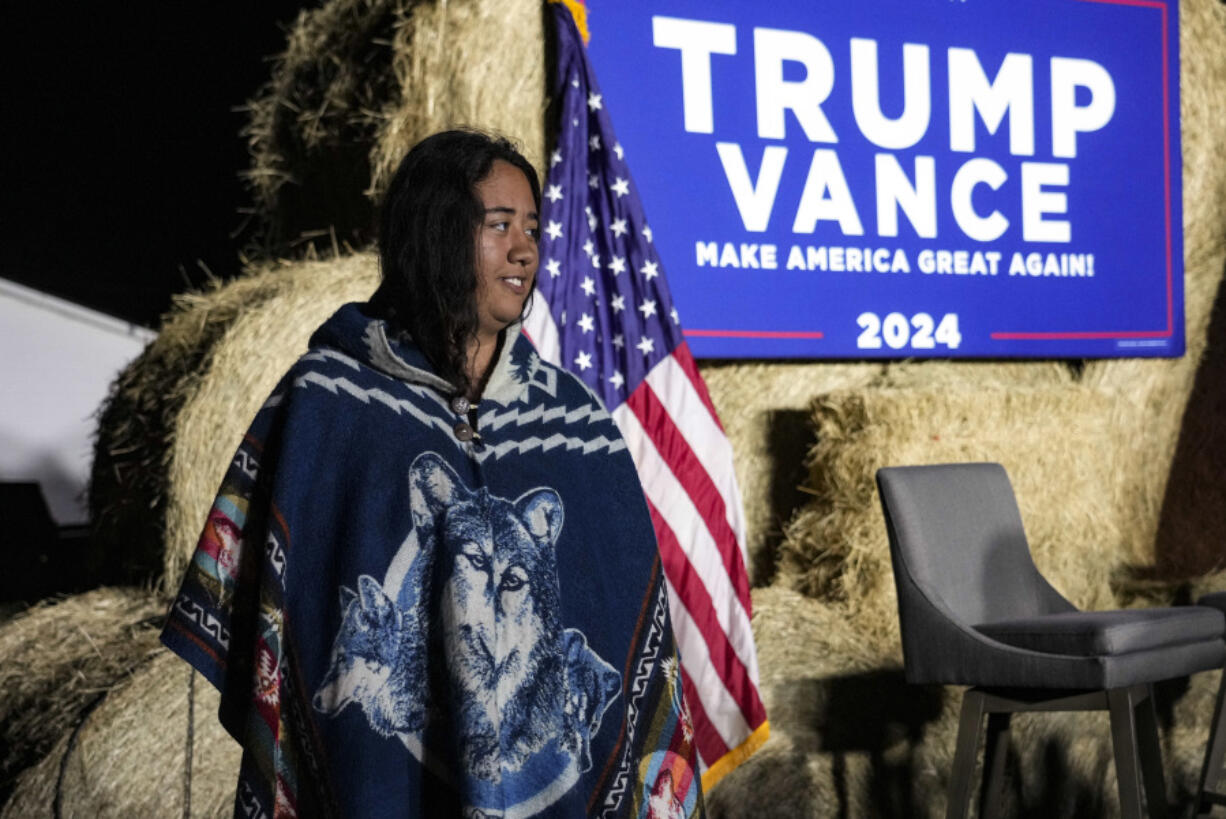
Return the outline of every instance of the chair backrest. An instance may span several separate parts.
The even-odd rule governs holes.
[[[937,605],[964,626],[1034,615],[1076,610],[1042,576],[1033,563],[1010,481],[1003,467],[995,462],[883,468],[878,471],[877,480],[888,530],[903,629],[906,637],[908,607]],[[904,571],[911,582],[904,582]],[[920,594],[927,600],[913,599]]]

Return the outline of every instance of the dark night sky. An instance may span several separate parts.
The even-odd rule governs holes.
[[[231,4],[138,1],[132,3],[98,4],[10,3],[0,15],[0,51],[3,55],[4,213],[2,218],[5,259],[0,275],[142,325],[154,325],[173,293],[204,281],[197,259],[219,276],[236,274],[243,206],[250,201],[237,174],[249,164],[240,131],[246,116],[233,110],[254,95],[269,73],[266,57],[284,46],[284,27],[296,17],[302,0]]]

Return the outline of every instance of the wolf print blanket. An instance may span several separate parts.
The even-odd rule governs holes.
[[[451,400],[448,386],[432,373],[422,354],[354,305],[346,305],[314,334],[309,351],[291,368],[257,415],[226,475],[161,638],[222,691],[221,722],[244,747],[234,812],[240,816],[691,817],[703,813],[692,736],[650,519],[632,463],[612,420],[581,382],[539,360],[528,341],[517,334],[503,346],[476,414]]]

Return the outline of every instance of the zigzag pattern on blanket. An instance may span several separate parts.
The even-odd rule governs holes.
[[[407,414],[424,424],[449,433],[451,428],[431,410],[414,401],[439,403],[435,389],[415,385],[405,385],[416,401],[398,398],[377,387],[364,388],[343,376],[332,377],[318,370],[309,370],[297,376],[292,383],[295,388],[319,387],[337,395],[345,395],[367,404],[374,403],[382,404],[398,414]],[[608,413],[594,405],[581,405],[573,408],[562,407],[545,410],[539,407],[522,413],[515,407],[503,412],[491,411],[479,418],[478,429],[499,430],[513,422],[530,433],[533,427],[554,428],[558,422],[570,425],[591,424],[610,421]],[[512,452],[521,454],[539,448],[544,452],[562,445],[569,451],[580,450],[584,455],[596,452],[616,453],[626,447],[621,438],[611,439],[600,433],[592,437],[566,436],[556,432],[544,438],[532,435],[517,439],[506,439],[473,455],[477,460],[483,461],[491,457],[498,458]]]

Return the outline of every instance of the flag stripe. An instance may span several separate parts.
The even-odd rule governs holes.
[[[743,561],[747,563],[746,540],[746,527],[742,500],[736,477],[733,450],[706,386],[686,343],[682,343],[674,350],[668,370],[661,370],[654,380],[648,377],[673,417],[679,419],[678,426],[687,430],[687,437],[698,438],[697,434],[690,436],[689,429],[701,430],[701,442],[694,447],[708,472],[719,486],[729,512],[729,522],[737,536],[737,544],[742,553]],[[666,390],[661,389],[659,382],[664,381],[664,372],[685,375]],[[695,407],[695,402],[706,409],[705,415]]]
[[[673,350],[673,356],[651,371],[647,379],[679,427],[683,429],[702,465],[719,488],[728,512],[728,523],[737,534],[737,548],[741,550],[742,563],[749,562],[745,550],[745,525],[744,506],[741,502],[741,490],[737,486],[736,462],[732,455],[732,446],[722,424],[687,346],[683,345]]]
[[[675,548],[681,552],[694,572],[697,581],[710,599],[724,601],[726,605],[712,606],[720,636],[727,641],[739,663],[747,669],[750,681],[756,680],[756,654],[748,616],[742,607],[736,604],[729,577],[719,562],[715,547],[680,485],[640,425],[636,416],[623,405],[614,412],[630,452],[638,467],[650,508],[655,509],[664,525],[656,527],[663,561],[667,548]],[[756,713],[763,712],[754,683],[745,700],[734,705],[739,714],[753,726]],[[683,665],[689,666],[699,660],[682,648]],[[722,681],[718,686],[726,691],[729,687]],[[704,644],[701,654],[708,655],[709,651]],[[706,675],[696,674],[701,683]],[[704,641],[712,642],[704,633]]]
[[[719,551],[703,521],[671,469],[663,459],[632,411],[624,404],[612,413],[626,440],[627,448],[635,462],[646,497],[661,513],[712,598],[733,603],[716,608],[720,625],[747,666],[751,664],[748,659],[755,656],[748,615],[743,606],[737,605],[733,584],[722,563]]]
[[[677,596],[677,604],[683,608],[674,619],[674,630],[682,647],[682,664],[700,677],[706,697],[702,704],[709,719],[721,728],[721,736],[731,745],[757,714],[744,714],[740,703],[750,701],[757,702],[754,692],[754,684],[725,634],[715,625],[716,615],[709,595],[694,572],[675,536],[654,505],[649,502],[648,507],[660,541],[661,563],[670,588]],[[700,663],[696,653],[705,654],[706,662]],[[712,692],[719,692],[718,700],[712,696]],[[702,646],[695,644],[694,639],[701,640]]]
[[[682,429],[691,449],[724,501],[727,521],[732,531],[734,545],[740,557],[739,562],[728,566],[729,570],[738,572],[748,587],[748,579],[745,569],[745,528],[741,498],[735,475],[732,447],[716,416],[711,414],[709,399],[705,401],[686,373],[675,352],[673,356],[661,362],[648,375],[646,379],[678,429]]]
[[[727,747],[701,707],[699,690],[683,665],[680,671],[685,700],[689,706],[694,729],[694,740],[699,759],[700,766],[705,769],[728,753]]]
[[[752,608],[742,559],[735,535],[728,522],[723,498],[698,460],[686,437],[682,435],[652,389],[650,375],[646,383],[627,399],[626,405],[630,407],[662,459],[666,463],[692,503],[712,539],[713,544],[723,561],[722,572],[738,579],[732,588],[747,616]]]
[[[706,645],[688,617],[688,613],[680,603],[678,593],[666,576],[665,583],[669,595],[670,613],[677,610],[678,616],[673,621],[673,628],[682,660],[681,671],[694,685],[696,693],[692,695],[687,691],[686,698],[695,722],[696,745],[707,764],[711,764],[725,755],[748,730],[747,724],[736,708],[722,707],[728,694],[718,677],[718,673],[706,652]]]
[[[721,433],[725,432],[704,380],[699,372],[687,342],[683,342],[673,352],[674,359],[692,385],[699,398],[706,407]]]

